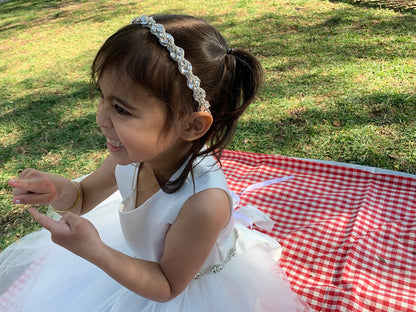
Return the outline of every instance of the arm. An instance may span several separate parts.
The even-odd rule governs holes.
[[[81,182],[83,193],[83,201],[82,208],[79,214],[84,214],[93,209],[97,205],[117,190],[117,186],[115,178],[115,168],[117,164],[113,158],[109,155],[95,172],[85,178]]]
[[[69,208],[77,202],[78,191],[77,187],[69,180],[63,177],[42,172],[32,169],[27,169],[23,171],[18,179],[9,180],[8,183],[13,189],[13,203],[18,204],[51,204],[56,210],[64,210]],[[107,197],[113,193],[117,188],[114,175],[114,171],[116,164],[110,155],[102,164],[99,169],[84,179],[80,184],[82,194],[81,199],[71,212],[78,214],[86,213]]]
[[[96,265],[121,284],[136,293],[151,300],[163,302],[170,300],[182,292],[202,266],[209,254],[219,234],[229,221],[230,211],[228,196],[220,189],[209,189],[192,196],[184,205],[176,221],[169,230],[166,237],[164,253],[159,263],[147,261],[127,256],[105,245],[99,238],[98,234],[89,221],[70,213],[65,214],[61,220],[57,222],[41,214],[34,209],[29,210],[36,220],[52,232],[52,240]]]

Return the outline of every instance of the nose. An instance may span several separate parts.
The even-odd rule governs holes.
[[[97,108],[96,122],[99,127],[110,128],[112,127],[112,124],[110,119],[103,106],[103,104],[101,100]]]

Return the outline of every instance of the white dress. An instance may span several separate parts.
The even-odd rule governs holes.
[[[229,312],[282,311],[309,311],[309,307],[298,299],[291,289],[285,274],[278,264],[281,253],[281,246],[268,236],[243,225],[232,217],[229,223],[220,234],[205,264],[183,292],[171,301],[164,303],[155,302],[139,296],[119,284],[98,268],[88,262],[51,242],[49,232],[43,229],[28,235],[10,246],[0,254],[0,311],[75,311],[80,312],[103,311],[166,311],[170,312],[219,311]],[[224,175],[211,157],[207,157],[194,169],[195,185],[189,178],[180,190],[173,194],[167,194],[160,190],[139,207],[135,208],[136,192],[130,190],[135,186],[134,165],[118,166],[116,170],[116,179],[122,199],[121,205],[119,199],[102,204],[85,216],[96,226],[103,241],[112,247],[132,256],[151,261],[160,261],[164,247],[164,239],[170,225],[174,223],[183,204],[193,194],[209,188],[220,188],[230,194]],[[247,215],[260,213],[253,207],[246,207],[240,212],[247,211]],[[232,209],[232,196],[230,195],[230,209]]]

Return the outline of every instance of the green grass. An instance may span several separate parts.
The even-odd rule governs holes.
[[[346,162],[416,173],[416,94],[415,90],[416,74],[416,16],[413,11],[401,12],[347,3],[311,0],[270,1],[172,1],[168,4],[151,1],[57,1],[43,0],[21,1],[14,0],[0,5],[0,250],[23,235],[38,228],[30,219],[24,207],[11,206],[11,190],[5,182],[28,166],[73,178],[91,172],[98,166],[106,154],[104,141],[95,124],[96,99],[89,94],[89,68],[95,53],[104,40],[136,15],[169,12],[196,15],[206,19],[219,29],[229,41],[231,46],[248,48],[261,59],[266,72],[266,80],[257,101],[243,116],[231,149]]]

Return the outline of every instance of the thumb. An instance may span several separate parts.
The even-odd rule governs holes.
[[[69,228],[70,232],[76,237],[80,239],[82,238],[85,239],[94,233],[95,235],[99,233],[98,232],[92,223],[88,220],[78,215],[71,212],[66,212],[63,216],[59,222],[59,223],[63,223],[66,224]]]
[[[63,228],[63,223],[59,221],[57,221],[39,212],[36,208],[32,207],[31,206],[28,210],[31,215],[36,222],[37,222],[46,229],[52,233],[62,232],[65,228],[64,226]]]

